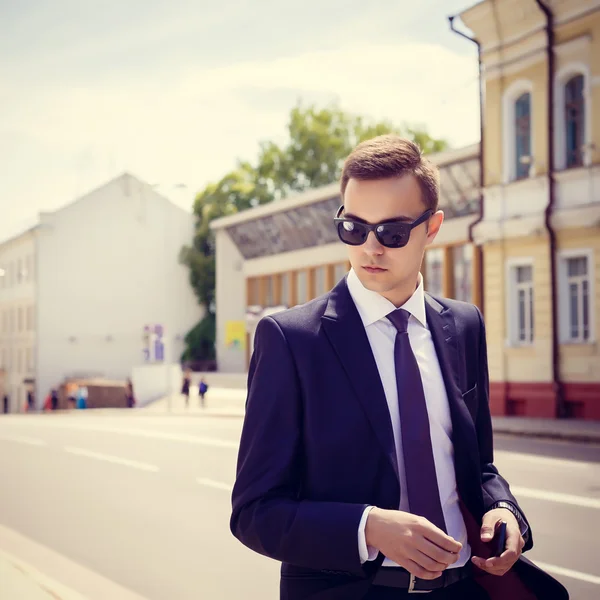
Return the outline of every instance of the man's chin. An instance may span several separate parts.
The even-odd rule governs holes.
[[[375,274],[370,274],[365,272],[360,275],[359,279],[365,288],[371,291],[380,293],[389,290],[391,286],[387,278],[388,273],[387,272]]]

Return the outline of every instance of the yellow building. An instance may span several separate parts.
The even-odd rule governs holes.
[[[483,155],[484,171],[483,220],[474,227],[474,241],[483,249],[484,273],[484,309],[487,325],[492,408],[494,413],[552,417],[567,416],[600,419],[600,76],[600,3],[587,0],[484,0],[459,15],[480,45],[485,90]]]

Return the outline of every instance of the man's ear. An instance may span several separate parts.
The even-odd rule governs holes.
[[[444,214],[442,210],[439,210],[431,216],[428,222],[427,227],[427,232],[426,245],[431,245],[435,239],[442,225],[444,218]]]

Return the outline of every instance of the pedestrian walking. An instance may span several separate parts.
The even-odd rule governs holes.
[[[248,380],[248,394],[232,502],[231,531],[250,549],[281,562],[280,598],[298,600],[400,600],[415,592],[430,592],[429,600],[495,600],[568,599],[565,587],[521,555],[533,545],[532,531],[521,508],[494,464],[485,329],[480,310],[473,305],[427,294],[419,271],[426,247],[433,243],[443,223],[443,213],[438,210],[439,172],[414,143],[390,134],[361,143],[345,161],[341,181],[342,203],[332,224],[347,248],[352,270],[330,292],[309,303],[263,318],[257,326]],[[497,557],[495,531],[502,521],[506,523],[506,538]]]
[[[135,398],[133,389],[133,385],[131,379],[128,379],[126,385],[126,399],[127,407],[130,408],[134,408],[135,404]]]
[[[52,411],[56,411],[58,409],[59,401],[58,392],[55,388],[51,390],[50,399],[50,407]]]
[[[199,385],[199,394],[200,404],[203,409],[205,406],[205,395],[208,390],[209,387],[204,377],[201,377]]]
[[[191,372],[187,369],[185,369],[182,387],[181,392],[184,396],[185,400],[185,405],[186,409],[189,408],[189,400],[191,381]]]

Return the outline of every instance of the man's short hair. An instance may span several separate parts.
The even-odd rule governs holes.
[[[353,150],[344,163],[341,179],[341,193],[343,198],[349,179],[366,180],[374,180],[392,178],[410,174],[416,178],[421,189],[423,201],[427,209],[437,210],[439,199],[439,172],[436,166],[424,156],[417,144],[397,135],[389,134],[376,137],[361,143]]]

